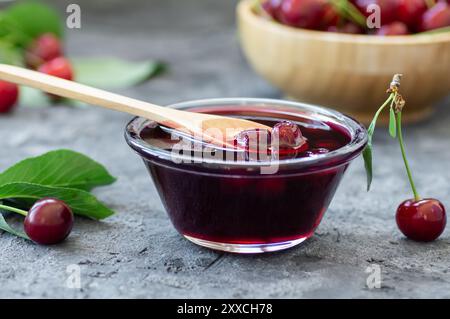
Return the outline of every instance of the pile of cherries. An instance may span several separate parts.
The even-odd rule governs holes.
[[[64,56],[61,41],[54,35],[50,33],[46,34],[43,34],[33,41],[25,51],[24,61],[27,67],[43,73],[69,80],[73,80],[73,72],[71,64]],[[11,111],[17,103],[19,96],[19,87],[15,84],[4,81],[0,81],[0,113],[6,113]],[[51,96],[52,100],[56,98],[55,96]]]
[[[293,27],[332,32],[356,34],[370,34],[383,36],[398,35],[404,35],[428,31],[443,28],[450,26],[450,0],[348,0],[347,5],[352,6],[361,17],[368,17],[372,14],[371,5],[378,5],[380,9],[380,18],[381,28],[369,29],[366,25],[362,25],[348,19],[341,14],[337,3],[343,3],[339,0],[266,0],[262,3],[262,7],[269,16],[283,24]]]

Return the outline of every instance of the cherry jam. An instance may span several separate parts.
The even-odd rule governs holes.
[[[204,107],[188,108],[192,111],[238,117],[255,121],[273,127],[284,120],[295,123],[300,129],[302,138],[306,140],[307,148],[303,142],[296,152],[271,163],[277,168],[268,174],[262,172],[261,167],[267,164],[267,159],[247,160],[236,162],[231,162],[216,158],[212,161],[198,158],[176,162],[167,155],[179,140],[173,137],[173,132],[163,127],[137,119],[129,124],[128,131],[137,134],[127,137],[130,146],[142,156],[155,184],[163,203],[174,226],[180,233],[193,242],[211,248],[235,252],[248,253],[279,250],[295,245],[311,236],[320,222],[332,199],[340,181],[352,159],[359,155],[365,144],[365,130],[352,120],[362,132],[358,146],[347,153],[338,151],[353,143],[354,137],[345,126],[334,121],[320,118],[314,119],[315,115],[304,115],[295,109],[264,106],[221,105]],[[293,126],[292,131],[296,141],[298,134]],[[237,151],[228,149],[224,151],[228,155]],[[213,148],[209,144],[200,148]],[[141,147],[148,144],[151,150]],[[193,145],[201,142],[191,141]],[[139,140],[139,145],[133,142]]]

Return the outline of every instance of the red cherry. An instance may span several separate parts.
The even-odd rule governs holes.
[[[427,6],[425,0],[398,0],[399,4],[398,5],[398,9],[397,16],[398,20],[404,23],[409,27],[414,30],[418,30],[419,24],[420,24],[420,20],[422,16],[427,9]]]
[[[339,22],[340,18],[339,14],[332,5],[326,5],[323,12],[323,16],[321,20],[321,29],[324,30],[332,26],[336,26]]]
[[[9,82],[1,81],[0,82],[0,114],[2,113],[6,113],[12,110],[12,109],[15,105],[18,99],[19,91],[18,86],[15,84]]]
[[[283,0],[268,0],[262,3],[262,7],[269,15],[275,19],[278,19],[279,12],[282,4]]]
[[[450,26],[450,5],[444,2],[438,2],[437,4],[428,10],[423,14],[422,19],[420,25],[420,31],[427,31],[431,30],[445,27]]]
[[[288,121],[284,121],[277,123],[274,127],[272,131],[272,143],[277,142],[280,149],[295,149],[297,150],[307,143],[306,138],[304,138],[300,129],[295,123]]]
[[[24,222],[24,230],[31,239],[37,243],[46,245],[58,243],[62,241],[68,236],[72,229],[74,220],[73,214],[70,208],[63,202],[59,200],[50,198],[46,198],[36,202],[29,211]]]
[[[398,3],[397,0],[355,0],[353,2],[367,18],[374,13],[372,11],[368,12],[368,7],[374,4],[380,6],[381,16],[381,25],[389,24],[395,21],[398,7]]]
[[[63,52],[60,40],[54,35],[50,33],[46,33],[34,40],[27,50],[25,54],[25,59],[28,66],[33,68],[37,68],[44,63],[63,55]]]
[[[385,36],[390,36],[405,35],[409,34],[409,32],[408,28],[404,23],[400,22],[393,22],[393,23],[386,25],[382,26],[376,33],[376,35]]]
[[[300,28],[313,29],[320,29],[322,24],[322,19],[324,16],[326,7],[328,5],[326,0],[284,0],[281,5],[281,9],[279,15],[279,20],[284,24]]]
[[[58,57],[46,63],[39,67],[38,71],[43,73],[61,78],[68,80],[72,80],[73,78],[73,73],[71,64],[66,58],[62,57]]]
[[[272,130],[271,153],[274,159],[276,158],[281,160],[284,159],[294,158],[300,153],[307,151],[309,147],[307,140],[303,135],[299,127],[295,123],[288,121],[284,121],[276,124]]]
[[[424,199],[419,201],[412,200],[408,200],[404,202],[398,207],[396,217],[397,224],[402,233],[409,238],[413,240],[426,242],[435,240],[441,235],[445,228],[446,224],[446,213],[445,208],[441,202],[435,199]]]

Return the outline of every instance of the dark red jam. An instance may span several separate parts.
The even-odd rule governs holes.
[[[175,163],[160,156],[140,152],[150,172],[167,211],[174,225],[181,234],[199,239],[222,243],[239,244],[268,244],[295,240],[310,237],[318,225],[331,200],[351,158],[330,159],[308,167],[301,163],[283,166],[285,160],[326,157],[329,153],[341,148],[350,142],[351,138],[348,130],[338,124],[304,118],[299,115],[283,116],[261,111],[255,112],[250,110],[240,111],[239,106],[233,107],[221,107],[196,108],[195,111],[232,116],[237,116],[262,123],[272,127],[283,121],[288,120],[296,124],[300,130],[293,126],[283,128],[291,131],[280,144],[280,153],[289,144],[295,145],[294,149],[287,147],[289,156],[281,156],[279,162],[280,168],[272,174],[262,174],[258,171],[243,164],[236,165],[199,163],[195,164],[187,162]],[[171,139],[171,130],[155,125],[149,125],[140,132],[140,137],[147,143],[158,148],[170,151],[175,144],[179,142],[179,138]],[[236,152],[236,150],[226,150],[227,154]],[[213,147],[203,144],[200,148]],[[191,141],[193,145],[202,142]]]

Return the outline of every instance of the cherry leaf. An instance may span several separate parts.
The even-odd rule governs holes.
[[[26,199],[34,202],[45,197],[54,198],[64,201],[72,210],[75,214],[99,220],[110,216],[114,214],[114,212],[99,201],[91,194],[83,190],[58,187],[53,187],[29,183],[17,182],[0,186],[0,200],[7,199]]]
[[[7,232],[22,238],[30,240],[30,238],[22,231],[17,230],[13,228],[10,226],[9,225],[5,219],[2,213],[0,211],[0,230]]]
[[[35,38],[40,35],[46,33],[52,33],[59,37],[63,36],[64,27],[62,18],[59,15],[51,6],[35,1],[28,1],[14,4],[9,7],[4,11],[3,16],[5,23],[9,23],[8,30],[13,30],[17,36],[14,39],[17,45],[25,47]]]
[[[367,178],[367,191],[371,190],[370,189],[373,178],[373,158],[372,154],[373,150],[372,147],[372,143],[368,144],[367,145],[363,152],[363,156]]]
[[[389,132],[392,138],[396,138],[397,134],[397,128],[395,112],[392,106],[390,109]]]
[[[49,152],[39,156],[26,159],[16,164],[0,174],[0,186],[6,184],[16,182],[21,182],[38,184],[48,186],[75,188],[89,191],[95,187],[107,185],[114,183],[116,179],[110,175],[104,166],[84,155],[75,151],[63,149]]]
[[[132,62],[110,57],[98,57],[94,58],[76,58],[71,60],[73,64],[74,72],[76,81],[88,85],[100,88],[107,89],[127,88],[139,84],[164,71],[166,67],[163,63],[155,61],[150,61]]]

